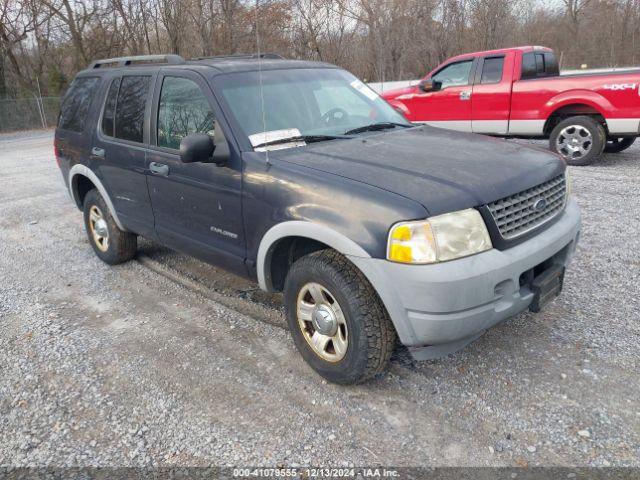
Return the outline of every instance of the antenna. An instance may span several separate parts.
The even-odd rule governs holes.
[[[259,0],[256,0],[255,15],[255,22],[256,40],[258,63],[259,86],[261,106],[262,115],[263,133],[264,141],[266,141],[266,134],[267,130],[266,123],[266,119],[263,84],[262,71],[262,59],[260,43],[259,26]],[[269,155],[269,149],[265,147],[265,158],[267,166],[270,166]]]

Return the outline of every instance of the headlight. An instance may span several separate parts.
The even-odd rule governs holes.
[[[395,262],[417,264],[426,264],[450,260],[482,252],[492,248],[491,241],[484,222],[479,212],[473,208],[441,215],[420,221],[401,222],[394,225],[389,234],[387,253],[387,259]]]

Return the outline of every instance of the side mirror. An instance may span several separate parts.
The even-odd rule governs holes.
[[[194,133],[182,138],[180,145],[180,158],[183,163],[203,162],[207,162],[211,161],[215,146],[212,138],[208,134],[202,133]]]
[[[433,92],[437,91],[441,89],[442,83],[438,81],[434,81],[430,79],[423,79],[418,85],[420,90],[426,93],[429,92]]]

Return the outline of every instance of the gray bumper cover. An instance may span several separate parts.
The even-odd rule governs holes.
[[[520,287],[519,281],[521,274],[555,255],[556,260],[566,265],[573,255],[578,239],[580,227],[580,214],[578,205],[570,198],[560,218],[538,235],[518,245],[503,251],[495,249],[465,258],[433,265],[405,265],[372,258],[349,257],[358,268],[365,274],[380,296],[390,315],[402,343],[410,347],[430,346],[426,348],[410,348],[415,357],[421,359],[438,357],[462,348],[488,328],[527,309],[533,298],[533,294],[528,287]]]

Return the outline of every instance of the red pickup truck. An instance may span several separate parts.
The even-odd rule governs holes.
[[[383,97],[411,121],[457,130],[507,137],[549,138],[551,150],[561,154],[570,165],[586,165],[598,158],[603,151],[618,152],[628,148],[640,134],[640,71],[611,71],[600,73],[561,75],[554,52],[549,48],[528,46],[465,54],[451,58],[436,68],[415,86],[384,92]]]

